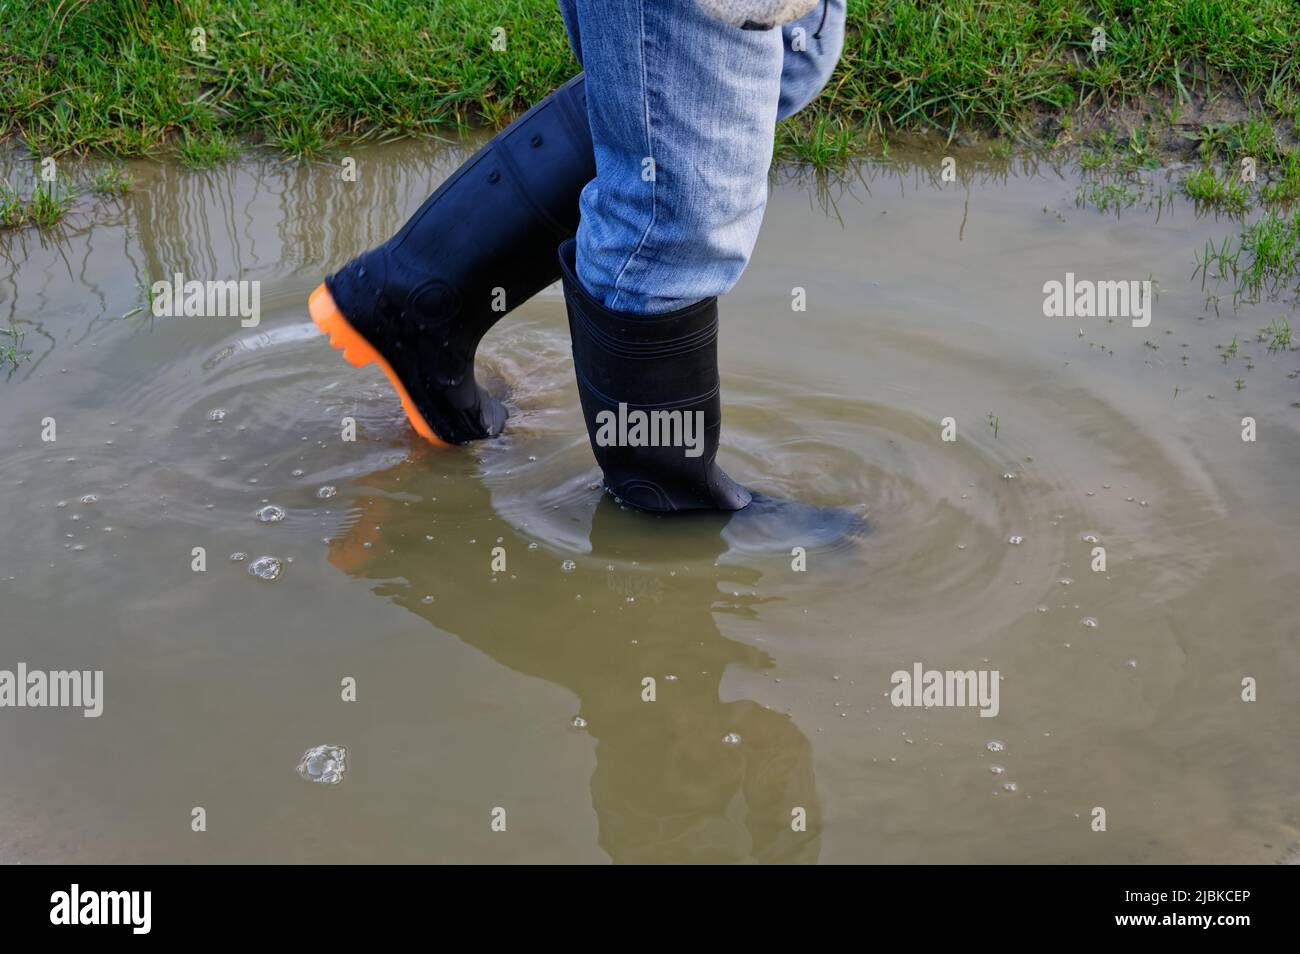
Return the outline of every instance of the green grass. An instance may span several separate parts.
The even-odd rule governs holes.
[[[1300,212],[1285,213],[1271,208],[1260,219],[1245,225],[1238,239],[1227,238],[1219,245],[1207,244],[1203,255],[1197,256],[1197,273],[1202,274],[1202,283],[1212,280],[1217,284],[1230,278],[1234,285],[1234,301],[1258,302],[1265,297],[1273,299],[1296,289],[1292,286],[1300,272]],[[1288,326],[1285,333],[1288,346],[1290,338]],[[1234,336],[1233,354],[1237,343]]]
[[[1246,185],[1230,176],[1222,178],[1216,175],[1214,169],[1206,167],[1199,170],[1183,180],[1182,187],[1184,194],[1197,203],[1231,212],[1244,212],[1251,207],[1250,193]]]
[[[1203,161],[1212,162],[1223,159],[1232,164],[1237,164],[1242,157],[1252,157],[1262,164],[1272,164],[1282,161],[1284,153],[1273,125],[1261,117],[1253,116],[1241,122],[1222,124],[1206,124],[1197,137],[1199,141],[1198,152]]]
[[[1197,142],[1197,152],[1204,165],[1182,181],[1183,192],[1197,203],[1232,212],[1245,212],[1258,203],[1268,205],[1293,202],[1300,197],[1300,149],[1287,144],[1283,127],[1300,115],[1300,99],[1278,99],[1280,106],[1278,122],[1253,114],[1241,122],[1204,125],[1197,134],[1190,137]],[[1243,164],[1248,159],[1255,163],[1255,182],[1242,181]],[[1281,95],[1274,89],[1274,97]]]
[[[183,133],[177,152],[177,157],[183,165],[195,169],[215,166],[236,159],[241,151],[239,143],[218,130],[210,130],[202,134],[194,134],[187,130]],[[308,153],[312,150],[297,150],[297,152]]]
[[[12,324],[7,328],[0,328],[0,361],[9,365],[11,370],[17,368],[22,361],[30,358],[29,353],[20,349],[26,333]]]
[[[134,183],[133,177],[119,166],[111,165],[102,169],[94,175],[90,182],[91,191],[103,195],[123,195],[130,191]]]
[[[51,184],[34,188],[30,195],[25,197],[7,182],[0,180],[0,230],[19,228],[30,225],[40,228],[49,228],[61,221],[73,199],[73,193]]]
[[[1259,335],[1259,340],[1267,344],[1267,351],[1271,354],[1288,351],[1291,347],[1291,328],[1285,316],[1270,322],[1268,327],[1262,330]]]
[[[186,162],[203,165],[228,159],[234,142],[259,141],[294,155],[314,155],[350,139],[439,133],[473,124],[499,125],[577,71],[553,0],[0,0],[0,135],[19,136],[36,155],[55,155],[101,148],[126,157],[179,149]],[[946,137],[981,131],[1050,145],[1069,138],[1070,118],[1128,104],[1174,118],[1186,97],[1226,92],[1258,103],[1263,123],[1291,136],[1300,120],[1300,4],[1286,0],[849,0],[849,28],[842,62],[821,98],[777,132],[780,158],[834,167],[898,131],[934,130]],[[1268,136],[1255,128],[1215,133],[1216,149],[1230,150]],[[1098,24],[1107,32],[1107,51],[1093,54],[1090,35]],[[491,49],[492,30],[505,28],[506,50]],[[192,28],[204,28],[206,48],[192,49]]]

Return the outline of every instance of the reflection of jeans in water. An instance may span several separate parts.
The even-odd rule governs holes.
[[[598,175],[582,192],[576,268],[585,287],[610,309],[646,314],[663,313],[730,290],[739,277],[754,247],[766,202],[775,123],[807,105],[825,85],[838,59],[844,34],[844,0],[832,0],[779,30],[748,31],[710,19],[693,0],[558,0],[574,51],[586,71],[589,115]]]

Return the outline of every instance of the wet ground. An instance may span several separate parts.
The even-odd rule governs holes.
[[[787,548],[737,548],[715,521],[672,521],[626,512],[602,494],[577,405],[562,300],[554,288],[513,313],[484,341],[480,375],[508,398],[512,418],[502,439],[451,452],[420,443],[377,369],[351,370],[309,324],[304,303],[323,272],[390,234],[464,154],[407,143],[358,150],[357,182],[340,181],[338,165],[296,166],[257,157],[210,173],[142,163],[126,198],[80,201],[59,231],[0,234],[0,322],[23,333],[0,394],[0,668],[104,670],[104,715],[36,708],[0,710],[0,861],[376,861],[1271,862],[1293,858],[1300,838],[1300,659],[1295,594],[1300,586],[1300,351],[1267,352],[1255,333],[1292,307],[1208,305],[1193,253],[1238,229],[1178,200],[1106,214],[1083,202],[1075,173],[1045,165],[958,163],[958,182],[941,181],[938,155],[896,156],[829,187],[788,175],[776,183],[754,262],[723,308],[724,467],[766,493],[868,510],[872,532],[859,543],[809,553],[801,573]],[[1043,316],[1043,284],[1069,273],[1095,280],[1157,281],[1152,324]],[[152,318],[143,289],[179,271],[191,279],[260,281],[260,324],[243,328],[238,318]],[[1001,711],[891,706],[892,672],[997,669]]]

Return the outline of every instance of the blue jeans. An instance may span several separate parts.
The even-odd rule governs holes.
[[[826,84],[843,47],[845,0],[830,0],[799,20],[768,32],[743,30],[711,19],[691,0],[558,0],[574,52],[584,68],[597,175],[582,191],[576,257],[577,276],[592,295],[611,310],[658,315],[727,291],[736,283],[752,252],[765,208],[775,123],[807,105]]]

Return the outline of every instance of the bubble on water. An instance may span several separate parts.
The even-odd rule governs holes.
[[[97,503],[99,499],[98,494],[86,494],[80,498],[80,503],[89,505]]]
[[[527,547],[528,550],[536,550],[539,548],[539,544],[536,542],[530,542]]]
[[[262,580],[272,582],[279,578],[283,569],[283,564],[281,560],[273,556],[263,555],[252,561],[247,569],[250,574]]]
[[[1006,472],[1002,474],[1002,480],[1013,480],[1017,478],[1016,474],[1012,472]]]
[[[564,560],[561,565],[561,570],[566,573],[573,572],[576,568],[576,563],[571,560]]]
[[[1044,613],[1048,612],[1048,607],[1040,604],[1035,609],[1040,613]]]
[[[674,682],[678,681],[678,676],[671,674],[664,676],[666,682]]]
[[[434,604],[435,598],[431,595],[427,595],[421,598],[421,602],[426,605]]]
[[[1092,617],[1084,617],[1080,622],[1081,625],[1086,628],[1096,628],[1098,625],[1098,621]]]
[[[1100,539],[1095,533],[1084,533],[1081,538],[1083,541],[1089,544],[1100,544]]]
[[[740,734],[732,732],[724,736],[722,740],[724,744],[732,745],[736,745],[740,744],[742,740]]]
[[[301,469],[295,469],[291,472],[291,476],[296,477],[301,477],[304,475],[305,471]]]
[[[1017,535],[1012,535],[1007,540],[1008,544],[1013,545],[1021,545],[1024,540],[1023,536]]]
[[[1006,771],[1004,767],[999,765],[990,766],[990,772],[994,774],[1002,774]]]
[[[261,508],[255,512],[255,517],[259,522],[266,523],[277,523],[283,521],[287,515],[286,511],[280,507],[275,505],[268,505]]]
[[[56,508],[66,508],[67,504],[67,500],[63,500],[56,503]]]
[[[1009,781],[1002,784],[1002,789],[1007,792],[1012,793],[1018,791],[1018,785],[1014,782]]]
[[[327,499],[331,498],[337,494],[337,488],[331,485],[324,485],[317,490],[316,495],[319,499]]]
[[[219,422],[223,421],[227,412],[223,409],[217,408],[210,411],[207,416],[208,420],[214,422]]]
[[[309,749],[303,755],[297,767],[298,774],[306,780],[318,784],[337,784],[341,782],[346,768],[346,747],[326,744]]]
[[[1072,585],[1073,581],[1072,578],[1067,577],[1063,577],[1058,580],[1058,584],[1066,586]]]
[[[571,726],[578,729],[584,729],[587,725],[587,721],[583,718],[581,716],[575,715],[571,721]]]
[[[1138,665],[1137,659],[1129,659],[1126,664],[1127,668],[1136,669]]]
[[[235,562],[244,562],[248,557],[248,553],[241,551],[237,551],[229,555],[229,560]]]
[[[986,744],[986,749],[990,752],[997,753],[1005,750],[1005,743],[999,740],[989,740]]]

